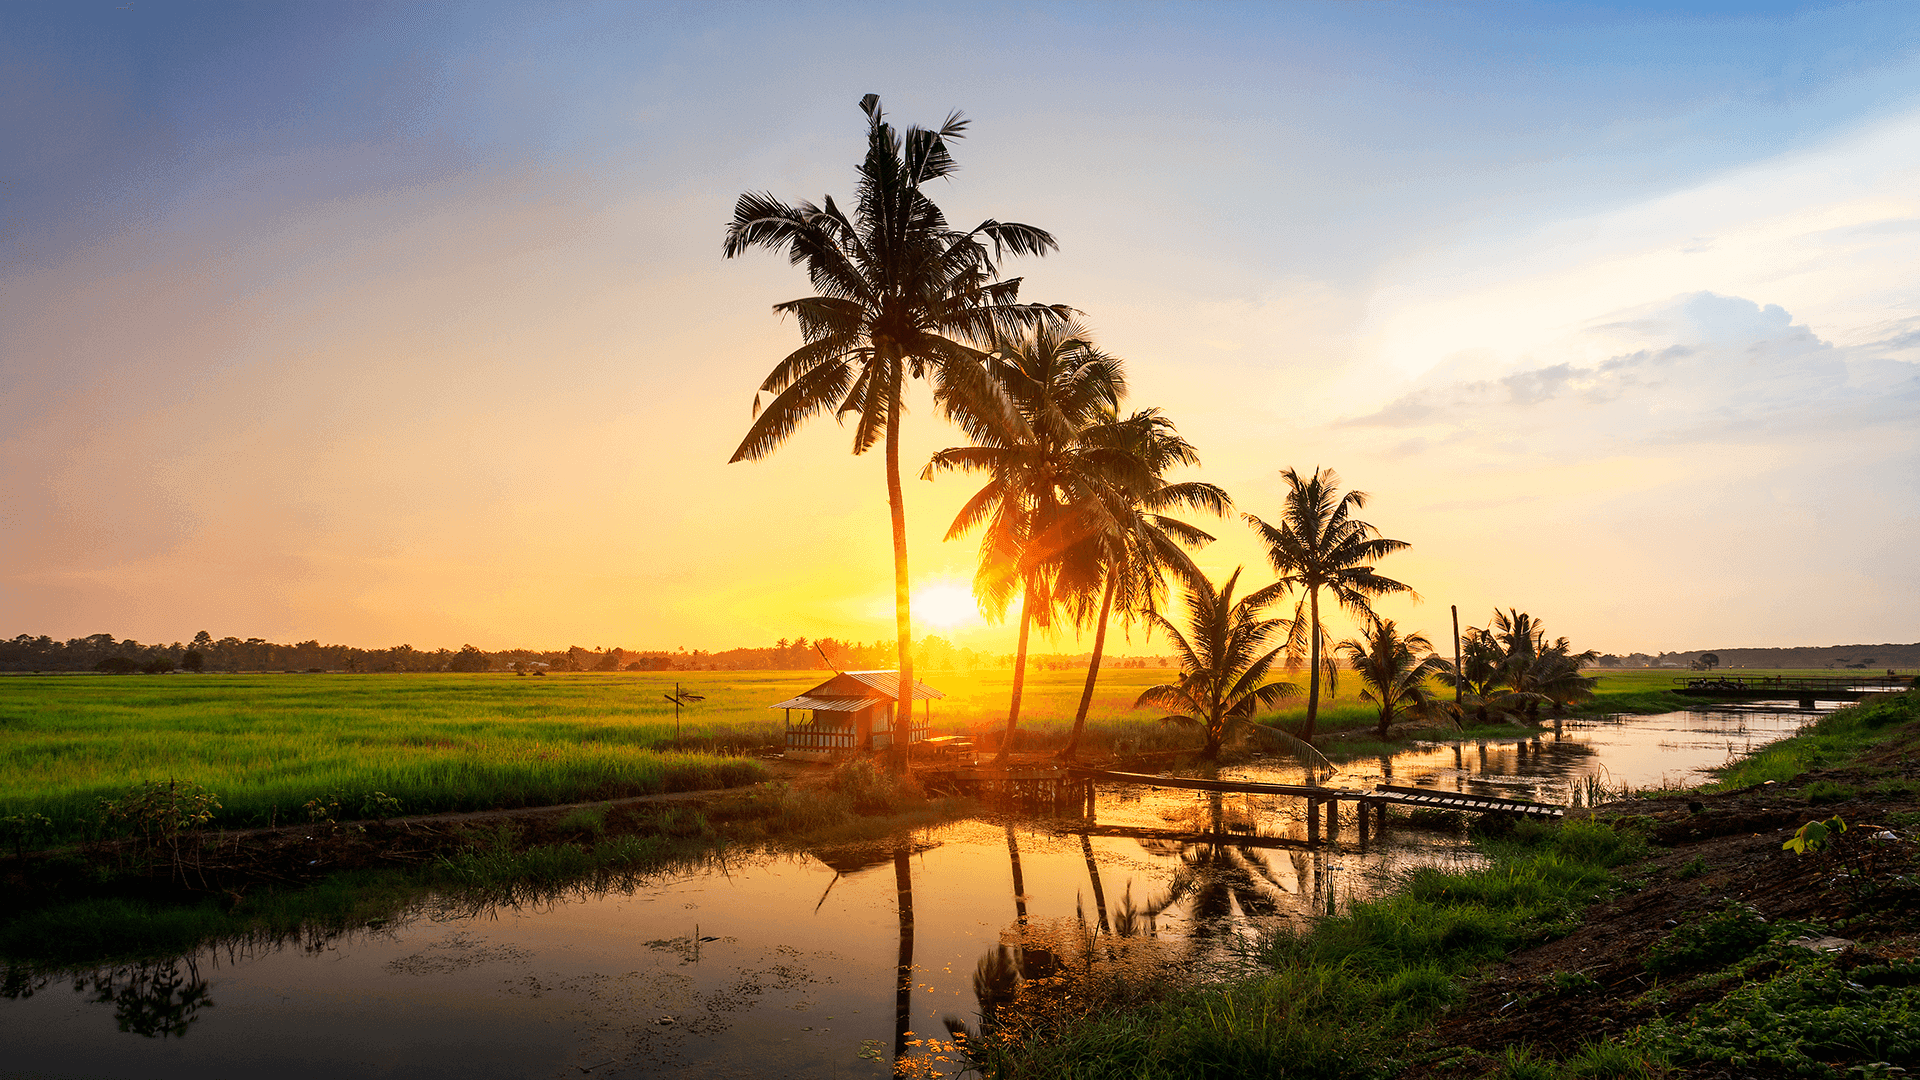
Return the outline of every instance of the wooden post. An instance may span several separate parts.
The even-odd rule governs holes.
[[[1320,800],[1314,797],[1309,797],[1307,803],[1307,839],[1309,844],[1317,844],[1319,840],[1320,812]]]
[[[1457,605],[1450,605],[1452,616],[1455,659],[1455,694],[1456,716],[1458,718],[1461,704],[1461,680],[1463,674],[1461,668],[1461,652],[1458,615]],[[1464,718],[1460,716],[1460,721],[1464,727]]]
[[[1339,822],[1338,813],[1339,801],[1336,797],[1326,800],[1327,816],[1327,833],[1329,841],[1337,841],[1339,834]]]
[[[1358,812],[1357,819],[1359,844],[1363,849],[1367,846],[1369,829],[1369,819],[1371,812],[1371,807],[1368,800],[1363,799],[1358,801]]]

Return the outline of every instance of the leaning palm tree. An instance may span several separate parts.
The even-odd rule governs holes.
[[[1377,736],[1384,741],[1395,717],[1400,714],[1427,715],[1437,712],[1437,701],[1427,682],[1448,668],[1446,661],[1435,654],[1429,640],[1417,633],[1401,638],[1392,619],[1370,618],[1363,638],[1343,641],[1336,648],[1367,687],[1360,696],[1379,706]]]
[[[1310,675],[1304,739],[1310,742],[1315,736],[1323,664],[1330,691],[1337,689],[1337,669],[1327,645],[1327,632],[1321,617],[1321,593],[1328,592],[1339,606],[1355,617],[1371,616],[1371,599],[1390,593],[1412,591],[1408,585],[1375,573],[1373,562],[1411,545],[1403,541],[1382,538],[1372,525],[1352,517],[1352,511],[1364,508],[1368,495],[1358,491],[1337,493],[1338,475],[1331,469],[1318,469],[1306,480],[1290,467],[1281,473],[1289,486],[1280,527],[1270,525],[1250,513],[1242,515],[1268,546],[1268,557],[1282,587],[1302,589],[1289,630],[1287,646],[1289,666],[1297,666],[1305,657]]]
[[[1005,409],[973,408],[975,445],[945,449],[933,455],[922,476],[949,471],[986,472],[989,480],[959,511],[946,536],[952,540],[979,528],[983,538],[974,589],[985,611],[1002,616],[1017,594],[1020,606],[1014,677],[1006,730],[995,763],[1007,760],[1019,720],[1030,631],[1035,624],[1050,627],[1059,597],[1080,589],[1069,579],[1079,568],[1060,557],[1083,538],[1102,530],[1104,512],[1116,502],[1105,489],[1119,482],[1142,483],[1140,463],[1126,453],[1086,436],[1111,415],[1126,388],[1122,361],[1095,348],[1084,326],[1069,323],[1038,328],[1023,336],[1000,338],[987,365],[997,390],[1011,406]]]
[[[822,412],[854,416],[853,451],[861,454],[883,441],[894,557],[901,723],[910,723],[913,686],[906,535],[898,450],[906,380],[929,378],[941,409],[965,427],[970,422],[957,403],[994,399],[977,347],[999,334],[1060,321],[1067,309],[1018,303],[1019,279],[1000,279],[998,259],[1005,255],[1042,255],[1058,246],[1049,233],[1031,226],[989,220],[966,232],[952,228],[921,186],[955,171],[948,141],[963,138],[967,123],[955,112],[937,131],[911,127],[902,135],[886,122],[876,94],[860,101],[869,123],[867,154],[859,169],[858,198],[851,218],[831,199],[789,205],[764,192],[741,194],[722,249],[729,259],[757,246],[785,251],[793,264],[804,266],[818,294],[775,305],[776,312],[795,316],[804,344],[777,364],[759,389],[774,396],[763,411],[756,394],[753,421],[732,461],[764,458],[784,442],[803,421]]]
[[[1163,721],[1201,729],[1205,739],[1204,756],[1215,760],[1231,728],[1255,726],[1252,719],[1286,697],[1298,696],[1298,686],[1264,681],[1285,646],[1262,651],[1283,620],[1262,617],[1261,609],[1281,593],[1279,582],[1235,600],[1233,594],[1241,571],[1237,568],[1218,589],[1203,579],[1185,594],[1188,630],[1184,633],[1160,613],[1148,614],[1148,620],[1166,633],[1180,658],[1181,672],[1178,682],[1150,687],[1138,696],[1134,707],[1155,706],[1170,711]]]
[[[1076,545],[1068,560],[1083,571],[1068,577],[1093,585],[1100,596],[1092,656],[1069,738],[1059,757],[1074,761],[1084,731],[1102,661],[1109,623],[1117,606],[1124,622],[1155,612],[1164,601],[1169,570],[1190,587],[1203,579],[1181,545],[1196,548],[1212,541],[1212,535],[1169,515],[1169,511],[1190,509],[1225,515],[1232,507],[1226,491],[1207,482],[1167,482],[1162,476],[1170,467],[1198,465],[1198,454],[1157,409],[1146,409],[1088,432],[1089,441],[1106,442],[1134,459],[1138,467],[1125,471],[1144,480],[1144,489],[1120,482],[1104,486],[1104,496],[1112,502],[1100,519],[1109,526]],[[1076,621],[1083,625],[1091,610],[1089,590],[1077,594]]]

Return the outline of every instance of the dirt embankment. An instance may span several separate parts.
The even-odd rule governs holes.
[[[1487,1075],[1489,1061],[1463,1049],[1498,1058],[1518,1045],[1561,1061],[1655,1020],[1684,1021],[1690,1011],[1717,1003],[1738,986],[1767,978],[1778,965],[1763,961],[1730,974],[1731,966],[1709,957],[1692,966],[1673,959],[1690,940],[1738,953],[1737,942],[1711,942],[1694,928],[1817,923],[1802,947],[1830,953],[1842,972],[1920,957],[1920,726],[1912,723],[1854,767],[1808,773],[1785,783],[1720,794],[1697,794],[1603,806],[1598,815],[1623,827],[1644,827],[1653,846],[1650,858],[1626,871],[1630,885],[1619,897],[1589,909],[1577,929],[1557,940],[1514,954],[1469,988],[1467,999],[1446,1012],[1423,1041],[1432,1054],[1404,1076],[1450,1080]],[[1808,822],[1827,822],[1836,816],[1847,825],[1804,854],[1783,847]],[[1766,1076],[1772,1070],[1757,1063],[1742,1069],[1694,1068],[1702,1077]]]

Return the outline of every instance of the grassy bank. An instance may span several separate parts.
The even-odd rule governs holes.
[[[0,861],[0,960],[30,965],[71,966],[178,956],[209,942],[322,937],[388,921],[428,901],[462,907],[551,901],[561,896],[641,886],[650,875],[700,866],[715,858],[793,846],[869,839],[951,818],[964,804],[928,799],[912,783],[858,761],[803,788],[777,781],[688,803],[584,806],[448,824],[402,822],[313,826],[287,833],[254,835],[239,843],[206,832],[189,837],[192,853],[176,862],[167,849],[74,850]]]
[[[1850,765],[1883,744],[1891,729],[1913,721],[1920,712],[1920,690],[1878,696],[1826,715],[1793,737],[1772,743],[1751,755],[1716,772],[1718,789],[1729,790],[1772,781],[1785,782],[1811,770]]]
[[[1206,1077],[1266,1075],[1337,1080],[1644,1080],[1688,1076],[1894,1077],[1920,1065],[1920,918],[1920,816],[1914,759],[1920,756],[1920,691],[1846,708],[1732,766],[1692,798],[1614,803],[1609,819],[1518,825],[1509,834],[1479,839],[1490,865],[1470,872],[1415,871],[1389,896],[1356,904],[1297,933],[1278,932],[1258,943],[1243,978],[1144,1001],[1127,985],[1032,986],[999,1029],[973,1041],[974,1057],[991,1077]],[[1799,825],[1844,816],[1852,822],[1797,854],[1782,842],[1808,835]],[[1827,953],[1794,943],[1824,934],[1847,938]]]
[[[1043,1005],[1054,989],[1035,985],[1031,1006],[977,1048],[989,1075],[1001,1077],[1210,1077],[1257,1074],[1359,1079],[1390,1076],[1402,1066],[1407,1036],[1460,997],[1459,978],[1516,947],[1560,932],[1581,908],[1619,885],[1615,870],[1642,850],[1637,834],[1590,821],[1560,826],[1521,825],[1510,837],[1484,842],[1492,864],[1466,873],[1418,870],[1394,896],[1355,904],[1300,935],[1276,934],[1262,941],[1253,959],[1262,973],[1231,984],[1193,989],[1144,1006],[1056,1018]]]

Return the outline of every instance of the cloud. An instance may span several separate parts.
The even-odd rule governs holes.
[[[1373,412],[1341,421],[1340,427],[1393,428],[1434,441],[1475,434],[1504,441],[1520,430],[1539,434],[1531,449],[1547,445],[1578,446],[1581,453],[1620,447],[1714,441],[1771,443],[1793,434],[1811,435],[1914,420],[1920,413],[1920,367],[1887,358],[1887,354],[1909,346],[1920,331],[1904,331],[1868,345],[1843,347],[1824,341],[1778,306],[1703,292],[1596,320],[1560,348],[1576,356],[1591,352],[1591,340],[1638,346],[1587,364],[1567,360],[1530,366],[1493,378],[1433,382],[1407,392]]]

